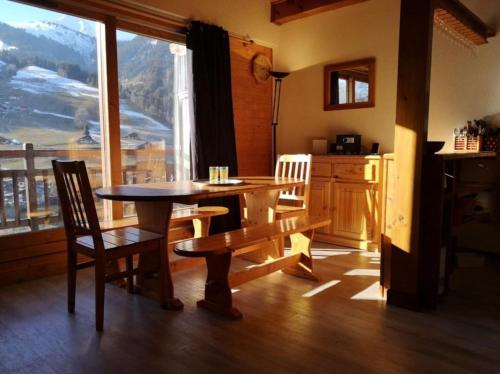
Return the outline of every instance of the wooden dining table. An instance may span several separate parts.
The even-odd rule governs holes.
[[[275,218],[275,210],[278,203],[280,192],[303,186],[304,182],[298,179],[261,176],[254,177],[236,177],[243,183],[232,185],[212,185],[206,182],[186,181],[147,184],[119,185],[98,189],[95,194],[102,199],[135,202],[139,228],[163,235],[168,244],[168,231],[171,214],[174,203],[194,204],[201,200],[220,197],[242,195],[245,202],[245,217],[247,225],[256,225],[273,222]],[[161,264],[157,253],[142,254],[139,260],[139,266],[149,274],[157,273],[160,266],[166,266],[169,270],[168,253],[166,257],[166,263]],[[173,310],[182,309],[183,305],[181,301],[174,296],[174,288],[170,271],[167,271],[167,279],[169,300],[165,308]],[[152,289],[158,289],[158,281],[153,276],[149,279],[138,277],[136,282],[139,291],[146,293]],[[269,254],[256,252],[250,260],[262,263]],[[271,250],[263,247],[262,251]],[[272,257],[280,254],[270,254]]]

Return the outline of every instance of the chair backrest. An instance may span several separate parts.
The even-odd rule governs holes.
[[[304,187],[296,187],[289,191],[283,192],[280,195],[280,199],[279,203],[282,204],[301,207],[307,209],[309,204],[309,197],[311,174],[312,154],[285,154],[279,156],[276,163],[275,176],[293,178],[304,180]]]
[[[84,161],[62,161],[52,160],[52,164],[65,228],[66,235],[69,242],[75,242],[78,236],[87,235],[92,235],[95,248],[99,248],[97,242],[102,243],[102,237],[98,218],[90,184],[86,168]]]

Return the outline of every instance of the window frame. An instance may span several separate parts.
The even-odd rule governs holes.
[[[101,32],[97,34],[100,39],[98,43],[98,65],[100,100],[105,102],[100,107],[101,128],[106,128],[103,133],[105,139],[102,145],[108,157],[103,157],[103,186],[122,184],[121,145],[119,98],[118,58],[117,43],[117,30],[129,31],[142,35],[177,43],[186,44],[186,21],[171,16],[166,13],[153,12],[141,7],[124,4],[119,4],[113,0],[88,0],[83,4],[70,0],[16,0],[12,2],[49,10],[102,23]],[[11,237],[24,237],[30,247],[44,246],[63,236],[64,227],[0,236],[0,247],[7,250],[12,249]],[[107,218],[114,220],[123,219],[123,203],[114,201],[106,201]],[[121,157],[109,157],[113,154]]]

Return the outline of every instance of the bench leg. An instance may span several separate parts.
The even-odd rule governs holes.
[[[274,190],[272,191],[265,191],[253,192],[244,194],[246,208],[244,210],[246,222],[248,226],[263,224],[275,221],[275,211],[278,203],[280,191],[278,190]],[[282,254],[279,247],[274,244],[269,244],[269,243],[258,250],[243,254],[239,257],[249,261],[261,264],[271,259],[282,257]]]
[[[194,238],[204,237],[209,235],[209,230],[211,221],[211,217],[207,217],[203,218],[193,219],[194,234]]]
[[[317,275],[313,273],[313,266],[311,250],[314,232],[314,230],[309,230],[304,232],[290,235],[291,245],[291,254],[301,254],[299,262],[295,265],[283,269],[284,273],[311,280],[318,281],[322,280]]]
[[[205,287],[205,298],[197,303],[198,307],[201,307],[233,319],[238,319],[242,318],[242,314],[237,309],[232,306],[232,296],[228,278],[231,260],[231,252],[220,255],[206,257],[207,269],[207,279]]]

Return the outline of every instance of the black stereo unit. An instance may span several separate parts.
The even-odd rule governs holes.
[[[361,135],[337,135],[336,140],[336,153],[341,154],[348,154],[357,155],[361,153]]]

